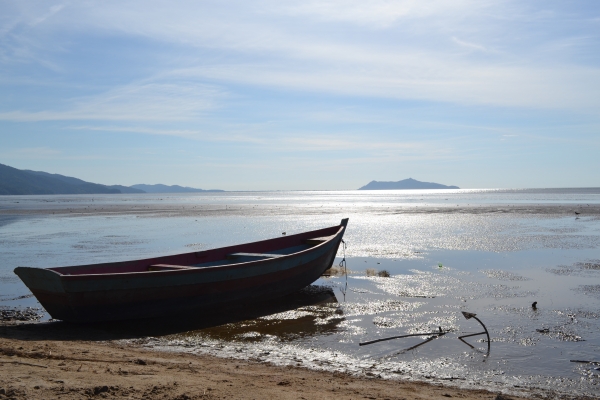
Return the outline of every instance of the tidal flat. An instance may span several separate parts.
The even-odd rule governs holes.
[[[233,310],[227,315],[208,320],[190,314],[171,321],[148,321],[142,324],[97,327],[122,345],[153,350],[232,358],[375,378],[418,381],[511,394],[554,396],[597,396],[600,383],[600,247],[600,190],[473,191],[463,190],[421,191],[267,192],[178,195],[0,196],[0,309],[37,312],[43,325],[50,318],[11,271],[17,266],[46,267],[116,261],[199,250],[269,238],[337,224],[341,218],[350,217],[344,248],[340,250],[331,272],[300,293],[259,308]],[[483,335],[464,339],[475,348],[471,348],[457,337],[483,331],[477,321],[464,319],[462,311],[475,313],[491,333],[490,354]],[[362,342],[393,336],[433,332],[440,329],[446,333],[440,336],[423,335],[358,346]]]

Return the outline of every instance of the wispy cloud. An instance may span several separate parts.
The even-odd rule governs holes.
[[[452,37],[452,40],[459,45],[470,49],[482,51],[486,52],[489,51],[486,47],[481,45],[464,41],[459,39],[455,37]]]
[[[49,11],[45,14],[39,17],[34,18],[30,23],[31,27],[39,24],[43,22],[57,13],[65,7],[65,5],[61,4],[57,4],[59,5],[54,5],[50,7]]]
[[[220,126],[218,131],[212,130],[189,130],[161,129],[141,127],[121,127],[73,126],[69,129],[77,130],[105,132],[124,132],[181,137],[186,139],[239,146],[249,150],[279,154],[284,154],[288,157],[292,154],[310,154],[310,158],[314,160],[315,154],[323,153],[336,154],[341,157],[356,159],[356,154],[368,154],[367,158],[360,157],[363,161],[369,159],[378,163],[391,159],[401,157],[413,159],[426,159],[452,157],[456,157],[459,152],[451,142],[442,143],[431,140],[403,140],[399,138],[371,137],[361,134],[332,134],[326,135],[307,132],[277,132],[263,131],[259,133],[253,131],[236,132],[236,126]]]
[[[40,159],[55,158],[61,155],[62,151],[53,148],[45,147],[26,147],[22,148],[11,149],[10,151],[4,151],[0,153],[4,159]]]
[[[226,96],[225,91],[214,86],[200,84],[196,82],[175,82],[163,83],[151,81],[131,84],[115,88],[105,92],[80,98],[70,99],[57,106],[62,109],[35,111],[23,111],[19,110],[0,112],[0,120],[13,121],[30,121],[86,120],[119,121],[175,121],[188,120],[200,117],[205,113],[218,107],[218,102]]]
[[[230,127],[226,134],[218,134],[224,132],[217,132],[206,130],[180,129],[162,129],[137,126],[72,126],[67,129],[82,131],[113,132],[134,133],[164,136],[170,136],[188,139],[212,142],[263,144],[269,141],[267,138],[263,138],[252,135],[234,133]]]
[[[515,33],[505,31],[519,26],[518,2],[503,2],[463,0],[450,2],[438,0],[432,2],[375,0],[367,4],[357,0],[334,0],[301,2],[264,0],[257,3],[227,2],[186,3],[176,8],[164,1],[120,3],[74,3],[61,9],[47,24],[47,29],[101,32],[146,38],[187,47],[196,62],[187,62],[188,66],[172,65],[165,73],[238,84],[322,93],[447,102],[462,104],[480,104],[518,107],[579,109],[600,107],[600,68],[586,64],[575,64],[571,61],[548,62],[549,54],[539,60],[539,52],[547,53],[552,43],[559,43],[563,37],[549,38],[539,43],[530,40],[513,43]],[[348,28],[329,25],[330,21],[343,21],[367,28],[360,40],[345,39]],[[448,40],[464,48],[486,53],[485,58],[458,54],[443,43]],[[220,51],[221,57],[206,59],[204,51]],[[497,43],[504,49],[490,58],[489,54]],[[30,15],[33,22],[48,14],[46,10],[41,16]],[[519,34],[526,37],[528,33],[519,28]],[[367,30],[369,26],[377,27],[376,31]],[[553,52],[560,54],[558,47]]]
[[[338,68],[334,66],[322,67],[317,71],[295,65],[291,66],[273,64],[267,65],[254,64],[200,67],[187,70],[200,78],[294,90],[341,95],[377,97],[395,99],[414,99],[472,105],[481,104],[514,107],[582,109],[595,109],[600,107],[600,97],[595,95],[600,92],[600,69],[585,67],[559,67],[552,69],[539,68],[535,69],[511,66],[479,66],[457,63],[451,60],[437,60],[426,55],[410,54],[406,53],[402,56],[348,50],[343,58],[348,58],[347,53],[361,59],[350,67],[344,61]],[[331,49],[334,57],[337,49]],[[370,60],[366,64],[361,60]]]

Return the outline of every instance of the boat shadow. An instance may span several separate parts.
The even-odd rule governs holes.
[[[194,331],[208,330],[213,335],[221,336],[216,332],[226,332],[232,330],[221,326],[252,320],[259,320],[263,317],[311,306],[326,306],[337,314],[341,314],[341,310],[336,306],[337,300],[332,288],[312,285],[292,294],[267,301],[248,303],[231,308],[222,308],[209,313],[196,314],[192,312],[181,314],[175,314],[169,317],[98,323],[77,324],[60,321],[53,321],[37,323],[22,323],[11,325],[0,325],[0,337],[10,339],[63,341],[76,340],[99,341],[143,338],[151,336],[155,337],[179,334],[183,334]]]

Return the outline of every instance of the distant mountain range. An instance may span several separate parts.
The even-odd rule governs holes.
[[[222,192],[222,190],[206,190],[177,186],[178,185],[169,186],[160,184],[154,185],[148,185],[140,184],[131,186],[111,185],[110,186],[87,182],[77,178],[56,174],[52,174],[40,171],[20,170],[6,165],[0,164],[0,195],[32,195],[55,194],[107,194],[130,193],[175,193],[198,192]]]
[[[143,184],[136,184],[129,187],[135,189],[148,193],[180,193],[203,192],[223,192],[223,190],[213,189],[207,190],[199,189],[188,187],[183,187],[178,185],[166,186],[168,185],[158,184],[151,185]]]
[[[460,189],[456,186],[447,186],[442,184],[427,182],[423,182],[410,178],[396,182],[372,181],[366,185],[357,190],[385,190],[428,189]]]

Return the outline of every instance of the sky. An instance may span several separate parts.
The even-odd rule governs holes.
[[[0,163],[17,168],[59,173],[102,184],[175,184],[207,189],[244,190],[323,190],[356,189],[372,180],[395,181],[408,178],[469,188],[600,187],[600,1],[514,0],[406,0],[110,1],[0,1]]]

